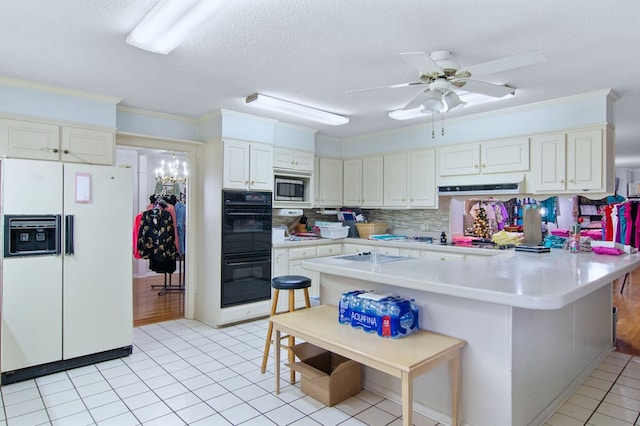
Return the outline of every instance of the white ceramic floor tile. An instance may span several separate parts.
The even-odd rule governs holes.
[[[597,369],[592,372],[591,377],[594,377],[599,379],[604,380],[610,383],[614,382],[618,379],[619,373],[615,373],[603,370]]]
[[[256,398],[258,398],[267,394],[271,394],[273,392],[268,392],[261,387],[255,384],[253,384],[234,390],[233,393],[240,398],[245,401],[250,401]]]
[[[239,405],[245,402],[232,393],[228,392],[207,400],[206,399],[207,404],[218,412],[222,412],[228,409]]]
[[[597,409],[596,412],[607,416],[616,418],[632,424],[634,423],[638,417],[638,411],[624,408],[607,402],[603,402]]]
[[[574,393],[568,400],[567,402],[580,407],[593,411],[596,409],[600,402],[600,400],[588,397],[580,394]]]
[[[592,426],[629,426],[634,424],[630,423],[598,413],[594,413],[587,423],[587,425]]]
[[[196,395],[190,392],[185,393],[168,398],[164,398],[163,401],[175,412],[188,407],[202,402]]]
[[[176,414],[189,425],[197,421],[217,414],[215,410],[205,403],[200,401],[199,403],[189,406],[180,410],[176,410]]]
[[[339,409],[352,416],[354,416],[363,411],[371,407],[371,404],[361,399],[355,397],[351,397],[335,405],[335,407]]]
[[[626,409],[633,410],[636,412],[640,412],[640,400],[638,400],[631,398],[624,397],[624,396],[612,393],[610,393],[605,397],[604,402],[612,404],[616,406],[625,408]]]
[[[187,367],[176,371],[172,371],[171,374],[175,379],[185,384],[185,381],[192,379],[196,379],[201,378],[206,379],[206,376],[199,370],[191,365]]]
[[[252,407],[246,403],[242,403],[226,410],[220,412],[220,414],[232,424],[240,424],[252,418],[256,417],[260,415],[260,413]]]
[[[265,415],[261,415],[256,417],[255,417],[245,422],[241,423],[241,426],[277,426],[278,424],[272,421]]]
[[[314,399],[309,396],[305,396],[295,400],[289,404],[298,410],[308,415],[324,408],[325,406],[324,404]]]
[[[591,387],[591,386],[582,385],[576,390],[575,394],[576,393],[593,398],[598,400],[602,400],[605,396],[607,393],[606,391],[596,388]]]
[[[34,399],[39,399],[41,396],[39,391],[37,387],[29,387],[29,388],[4,395],[2,399],[3,399],[4,405],[11,405],[15,404],[20,403]]]
[[[249,406],[250,405],[260,412],[265,413],[273,410],[280,407],[285,404],[282,400],[270,394],[266,394],[262,396],[248,401]],[[311,411],[317,411],[313,410]]]
[[[130,410],[134,410],[160,401],[160,398],[156,394],[151,391],[148,391],[141,394],[138,394],[124,399],[124,403],[127,405]]]
[[[90,412],[93,418],[98,422],[102,421],[115,416],[125,413],[129,411],[128,409],[122,401],[119,400],[114,402],[110,403],[91,409]]]
[[[98,382],[92,384],[80,387],[76,389],[79,395],[84,398],[85,397],[97,394],[108,391],[113,389],[106,381],[102,381]]]
[[[66,372],[61,372],[57,373],[51,374],[45,376],[39,377],[35,379],[36,383],[40,386],[59,381],[64,380],[68,380],[69,378]]]
[[[99,422],[98,421],[98,426],[136,426],[141,425],[139,421],[131,412],[126,412]]]
[[[309,417],[305,417],[292,423],[288,426],[317,426],[322,424]]]
[[[626,386],[623,386],[618,384],[614,384],[611,389],[611,393],[619,394],[620,395],[631,398],[640,400],[640,389],[631,388]]]
[[[30,413],[36,412],[45,409],[42,399],[37,398],[9,405],[5,405],[6,417],[10,420],[14,417],[18,417]]]
[[[51,420],[58,420],[65,417],[87,411],[84,403],[80,400],[74,400],[72,401],[46,408]]]
[[[385,399],[375,405],[377,407],[397,417],[402,415],[402,408],[401,404],[399,404],[388,399]]]
[[[131,396],[147,392],[151,389],[142,381],[138,381],[121,387],[116,388],[115,391],[121,399],[127,398]]]
[[[324,408],[313,413],[308,416],[321,424],[325,426],[336,425],[341,423],[347,420],[350,416],[338,409],[334,407],[324,407]]]
[[[558,412],[573,418],[586,422],[593,412],[592,410],[577,406],[571,403],[567,402],[560,407],[557,411]]]
[[[140,421],[144,423],[149,422],[149,421],[166,415],[172,413],[172,411],[163,401],[159,401],[150,405],[146,405],[137,409],[133,410],[133,412]]]
[[[194,422],[189,426],[233,426],[226,419],[219,414],[214,415]]]
[[[217,383],[213,383],[204,387],[193,390],[193,393],[197,395],[201,399],[205,401],[216,397],[223,394],[227,393],[228,391]]]
[[[222,386],[227,389],[231,391],[250,385],[252,382],[242,376],[236,375],[230,378],[217,382]]]
[[[616,384],[617,384],[637,389],[640,389],[640,379],[632,378],[627,376],[621,375],[616,382]]]
[[[71,389],[64,391],[42,396],[45,406],[48,407],[64,403],[75,400],[79,400],[80,396],[75,389]]]
[[[56,420],[52,421],[52,426],[78,426],[93,425],[94,421],[89,412],[87,410]]]
[[[30,426],[44,424],[49,424],[49,418],[45,409],[36,411],[27,413],[7,420],[7,424],[10,426]]]
[[[556,412],[552,416],[546,423],[546,425],[555,426],[584,426],[584,422],[577,419],[572,418],[563,414]]]
[[[373,426],[383,426],[393,421],[396,417],[374,406],[373,406],[354,416],[359,420],[368,425]]]
[[[603,380],[593,377],[589,377],[582,383],[585,385],[597,388],[602,390],[607,391],[609,390],[611,386],[611,382]]]
[[[89,396],[82,399],[82,400],[88,409],[92,409],[104,405],[118,401],[120,398],[116,392],[112,390],[109,390],[104,392]]]
[[[42,395],[47,395],[64,391],[74,389],[74,385],[68,377],[66,379],[58,381],[46,383],[37,387]]]

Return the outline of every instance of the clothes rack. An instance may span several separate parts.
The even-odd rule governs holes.
[[[152,284],[151,289],[162,288],[158,293],[159,296],[170,292],[184,292],[185,286],[185,257],[183,254],[177,261],[178,280],[178,284],[173,284],[172,281],[173,272],[164,272],[164,284]]]

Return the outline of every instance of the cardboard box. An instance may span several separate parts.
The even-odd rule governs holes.
[[[361,364],[306,342],[294,346],[293,351],[301,361],[287,366],[301,374],[301,390],[306,394],[328,406],[332,406],[360,392],[361,388]]]

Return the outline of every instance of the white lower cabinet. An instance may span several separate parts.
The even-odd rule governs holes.
[[[309,292],[310,297],[319,296],[319,272],[315,271],[311,271],[303,268],[302,263],[305,259],[317,257],[321,257],[332,256],[342,254],[342,243],[332,244],[313,246],[309,245],[301,247],[289,248],[274,248],[272,254],[272,277],[284,275],[301,275],[311,278],[312,282]],[[279,297],[278,304],[278,312],[280,312],[288,310],[288,291],[282,291]],[[304,291],[295,291],[295,304],[296,308],[301,308],[305,306]]]
[[[431,259],[436,259],[442,261],[465,261],[465,255],[463,254],[451,253],[447,253],[431,251],[424,250],[421,254],[420,258]]]

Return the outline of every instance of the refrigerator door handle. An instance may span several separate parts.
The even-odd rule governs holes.
[[[56,241],[55,242],[55,253],[56,255],[60,255],[62,250],[62,242],[61,240],[62,236],[61,215],[56,215],[55,218],[56,231],[55,234]]]
[[[74,249],[74,215],[65,215],[65,255],[71,255],[75,254]]]

